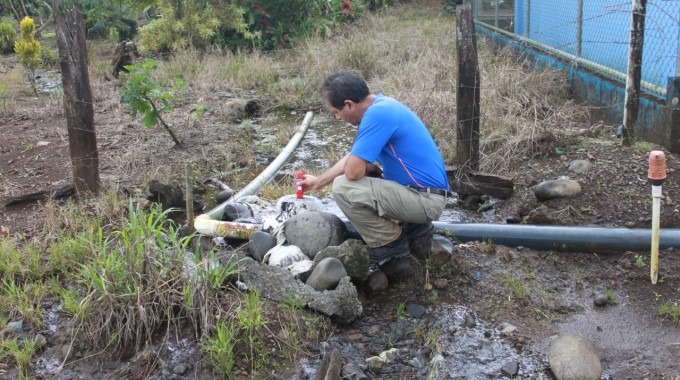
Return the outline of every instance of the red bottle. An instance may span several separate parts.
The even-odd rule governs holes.
[[[296,197],[299,199],[303,199],[304,195],[304,190],[302,184],[301,186],[301,182],[304,178],[304,172],[300,171],[299,171],[295,173],[296,193]]]

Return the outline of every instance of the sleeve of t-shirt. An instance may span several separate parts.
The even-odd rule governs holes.
[[[379,112],[369,112],[372,111],[380,111],[376,109],[367,111],[364,116],[360,124],[351,152],[352,155],[359,157],[370,163],[375,162],[381,151],[388,142],[396,128],[396,123],[391,122],[388,115],[384,115],[380,117]]]

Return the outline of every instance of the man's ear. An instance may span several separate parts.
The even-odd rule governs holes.
[[[356,105],[352,100],[348,100],[348,99],[344,101],[345,106],[350,108],[351,111]]]

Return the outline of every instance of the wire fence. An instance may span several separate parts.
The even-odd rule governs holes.
[[[474,18],[478,24],[514,39],[544,49],[576,64],[587,66],[607,77],[625,81],[627,71],[629,43],[631,34],[631,17],[633,6],[632,0],[564,0],[560,1],[544,0],[467,0],[471,4]],[[669,77],[680,76],[680,0],[647,0],[642,63],[642,89],[654,94],[665,96]]]

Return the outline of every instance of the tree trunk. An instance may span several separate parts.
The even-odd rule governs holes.
[[[480,78],[473,18],[469,2],[457,7],[456,13],[457,25],[457,44],[458,82],[456,95],[457,111],[457,135],[456,156],[457,164],[467,169],[477,170],[479,166],[479,136],[480,126],[479,122],[480,108]]]
[[[79,196],[87,192],[96,193],[100,187],[98,154],[94,126],[94,114],[89,76],[83,16],[78,0],[74,1],[74,9],[68,12],[62,0],[53,0],[53,12],[55,20],[64,95],[64,104],[69,140],[69,144],[73,173],[74,185]]]

